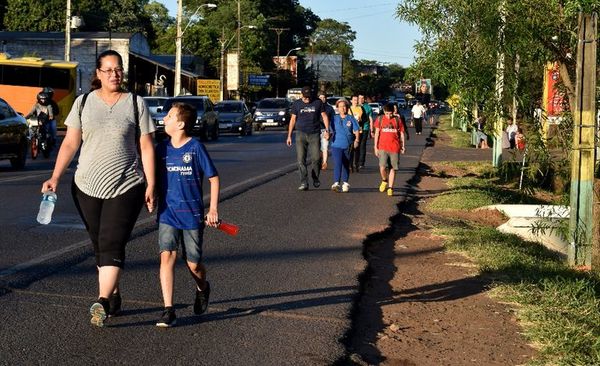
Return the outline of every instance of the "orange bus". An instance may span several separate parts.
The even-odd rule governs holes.
[[[6,54],[0,53],[0,97],[7,101],[16,111],[26,115],[36,102],[36,96],[45,86],[54,89],[54,101],[58,104],[60,111],[57,121],[57,128],[64,128],[64,121],[75,99],[76,94],[76,79],[78,63],[59,60],[47,60],[35,57],[12,58]]]

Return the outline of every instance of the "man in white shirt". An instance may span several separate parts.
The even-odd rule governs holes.
[[[411,112],[412,119],[415,129],[416,135],[421,135],[422,131],[422,127],[423,119],[425,115],[425,109],[419,100],[417,100],[416,104],[412,107]]]

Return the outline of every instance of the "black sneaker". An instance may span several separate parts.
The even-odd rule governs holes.
[[[319,180],[320,179],[313,179],[313,185],[315,188],[319,188],[321,184]]]
[[[196,293],[194,307],[194,313],[197,315],[201,315],[207,310],[209,301],[210,291],[210,283],[206,280],[206,286],[204,290],[200,292],[196,287]]]
[[[90,308],[90,314],[91,316],[90,323],[98,327],[104,327],[104,321],[107,317],[107,313],[109,312],[109,300],[105,298],[99,298]]]
[[[162,327],[166,328],[174,326],[176,323],[176,317],[174,309],[171,307],[167,307],[163,312],[161,317],[157,323],[156,324],[157,327]]]
[[[118,293],[112,293],[108,300],[109,302],[109,306],[108,317],[118,316],[121,310],[122,299],[119,291]]]

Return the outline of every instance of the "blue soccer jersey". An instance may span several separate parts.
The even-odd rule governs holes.
[[[158,210],[158,218],[159,222],[167,224],[179,229],[187,230],[200,228],[203,223],[204,208],[203,201],[202,185],[204,177],[210,178],[219,175],[204,145],[195,139],[192,139],[180,148],[176,148],[168,141],[163,141],[157,148],[157,157],[160,190],[160,196]]]

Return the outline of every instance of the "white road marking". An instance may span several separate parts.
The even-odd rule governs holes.
[[[25,262],[10,267],[0,272],[0,279],[12,275],[40,264],[47,261],[64,255],[68,253],[89,245],[90,241],[86,239],[49,253],[43,255]],[[284,166],[234,184],[227,187],[220,191],[222,194],[226,194],[246,185],[251,185],[271,176],[283,174],[291,169],[296,167],[298,163],[293,163]],[[134,228],[147,224],[156,220],[155,214],[151,216],[137,221]],[[203,198],[205,200],[209,199],[210,195],[206,194]]]

